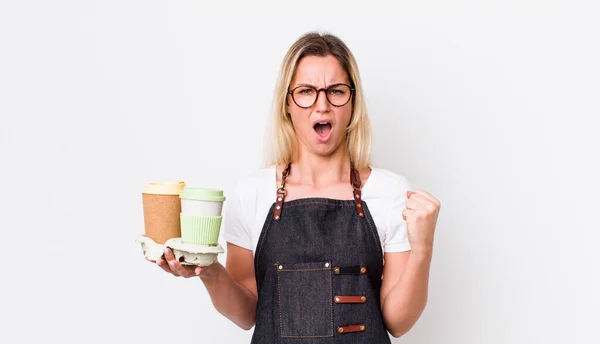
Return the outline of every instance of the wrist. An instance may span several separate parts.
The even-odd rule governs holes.
[[[203,268],[203,270],[199,276],[202,281],[205,285],[212,284],[218,284],[223,274],[224,267],[217,261],[211,265]]]

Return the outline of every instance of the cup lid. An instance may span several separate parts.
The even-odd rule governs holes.
[[[168,182],[156,182],[148,183],[144,188],[142,192],[146,194],[152,194],[175,195],[179,195],[185,187],[185,181],[170,181]]]
[[[218,202],[226,200],[222,190],[202,188],[195,188],[185,187],[183,191],[180,195],[180,198],[185,199],[193,200],[210,201],[214,201]]]

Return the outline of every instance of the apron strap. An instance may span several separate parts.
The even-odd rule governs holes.
[[[361,194],[361,183],[360,176],[359,172],[355,169],[353,164],[351,162],[351,169],[350,174],[351,184],[353,188],[353,195],[356,205],[357,213],[359,217],[363,218],[365,217],[364,212],[362,205]],[[277,195],[274,213],[274,220],[276,221],[280,220],[284,201],[287,194],[287,190],[285,189],[285,185],[286,179],[289,175],[291,167],[291,161],[286,167],[282,173],[282,181],[281,185],[277,190]]]
[[[291,161],[290,163],[288,163],[286,167],[282,173],[282,181],[281,185],[277,190],[277,195],[275,208],[274,213],[274,220],[277,221],[281,218],[281,213],[285,197],[287,194],[287,190],[285,189],[285,185],[286,179],[290,172],[291,165]]]
[[[356,207],[359,217],[363,218],[365,217],[363,208],[362,204],[361,189],[361,183],[360,176],[359,172],[355,169],[353,164],[351,162],[351,184],[353,188],[353,196],[355,200]]]

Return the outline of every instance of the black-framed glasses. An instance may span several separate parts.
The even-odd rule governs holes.
[[[340,83],[331,85],[326,88],[317,89],[316,87],[309,85],[302,85],[298,86],[293,89],[288,91],[296,105],[302,108],[310,108],[315,104],[321,91],[325,91],[326,98],[330,104],[336,107],[340,107],[346,105],[351,99],[355,89],[346,84]]]

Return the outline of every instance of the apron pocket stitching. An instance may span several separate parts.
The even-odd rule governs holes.
[[[329,261],[321,263],[280,264],[277,268],[277,286],[280,322],[280,338],[329,338],[334,336],[333,296],[333,280],[331,267],[326,268],[313,266],[330,265]],[[329,315],[322,307],[328,303],[330,310]],[[305,323],[306,318],[311,320],[314,324]],[[329,280],[329,291],[325,288]],[[299,266],[295,270],[294,266]]]

